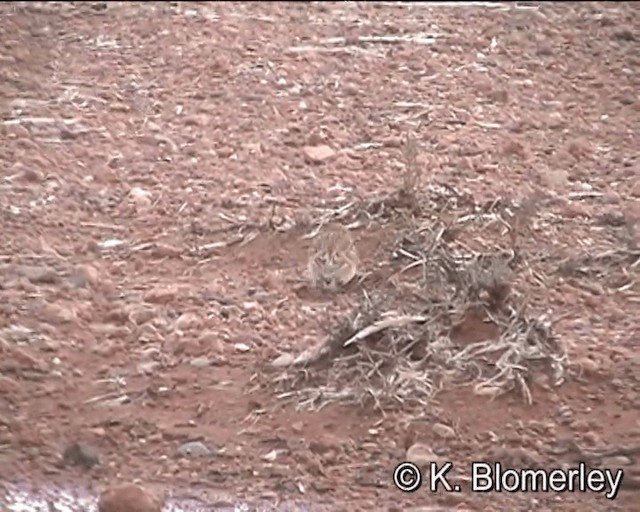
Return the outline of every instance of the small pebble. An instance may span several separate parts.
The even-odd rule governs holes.
[[[606,468],[611,469],[616,469],[621,468],[625,466],[629,466],[633,464],[633,461],[629,457],[622,455],[612,456],[603,458],[601,465]]]
[[[182,445],[178,449],[178,453],[183,456],[194,457],[201,457],[210,455],[211,451],[202,443],[198,441],[194,441],[192,442],[188,442]]]
[[[100,463],[100,458],[98,450],[94,447],[86,443],[80,442],[74,442],[65,449],[63,453],[63,459],[66,465],[78,466],[88,470]]]
[[[279,356],[271,362],[271,366],[275,368],[280,368],[287,367],[293,365],[295,361],[295,357],[290,354],[286,353]]]
[[[159,499],[146,489],[138,485],[127,483],[111,487],[104,491],[99,498],[98,507],[98,512],[161,512],[163,504]]]
[[[433,432],[438,436],[443,439],[453,439],[456,437],[456,433],[454,429],[447,425],[440,423],[435,423],[432,428]]]
[[[197,357],[193,359],[190,361],[190,365],[196,368],[204,368],[210,366],[211,366],[212,363],[210,359],[206,357],[202,356],[203,357]]]

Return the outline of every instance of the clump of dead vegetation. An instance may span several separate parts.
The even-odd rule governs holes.
[[[346,402],[383,409],[394,404],[425,404],[446,386],[472,385],[476,393],[495,396],[516,389],[531,403],[530,384],[533,370],[540,367],[551,372],[553,384],[560,384],[564,378],[568,361],[561,344],[554,335],[548,320],[527,314],[523,305],[511,291],[512,270],[509,266],[513,259],[501,254],[457,254],[452,244],[445,241],[445,231],[436,223],[421,226],[416,232],[401,235],[390,257],[403,264],[384,287],[364,296],[361,305],[339,322],[320,347],[303,355],[277,379],[279,397],[294,399],[300,407],[319,408],[331,402]],[[471,313],[477,312],[495,326],[497,335],[491,339],[468,343],[456,340],[455,331]]]
[[[545,300],[549,291],[566,275],[587,277],[607,282],[617,291],[628,290],[636,281],[616,282],[610,278],[616,273],[628,277],[639,265],[640,255],[632,244],[607,250],[597,250],[603,246],[590,241],[580,255],[567,257],[567,250],[543,250],[530,242],[532,229],[542,230],[554,240],[563,220],[548,211],[554,200],[539,191],[519,202],[504,197],[479,204],[449,187],[421,186],[415,141],[408,136],[403,152],[407,170],[398,191],[367,202],[352,202],[335,210],[332,218],[381,222],[401,216],[404,227],[396,235],[395,245],[386,248],[384,266],[394,271],[370,289],[365,285],[359,305],[332,326],[325,339],[296,358],[274,378],[271,374],[263,385],[272,388],[278,397],[302,408],[317,409],[334,402],[355,404],[384,410],[400,404],[425,405],[441,390],[456,386],[470,386],[476,394],[494,397],[516,391],[531,405],[533,382],[552,387],[561,385],[570,375],[570,361],[563,341],[554,333],[552,312]]]

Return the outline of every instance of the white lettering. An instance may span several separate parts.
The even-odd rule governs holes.
[[[502,488],[507,492],[514,492],[518,491],[521,483],[520,475],[518,471],[514,469],[508,469],[500,473],[500,480]]]
[[[544,491],[547,492],[550,490],[554,492],[563,492],[567,490],[567,484],[571,482],[571,480],[567,474],[563,471],[559,469],[551,470],[547,475],[547,481],[544,486],[545,487]]]
[[[618,494],[624,475],[622,468],[615,471],[607,469],[590,469],[583,463],[579,463],[578,467],[567,469],[552,469],[547,471],[540,469],[513,469],[503,468],[500,463],[473,462],[471,466],[471,488],[473,492],[576,492],[590,492],[604,494],[607,499],[614,499]],[[448,491],[450,487],[444,478],[443,484]],[[450,468],[444,466],[441,471],[445,474]]]
[[[493,482],[491,476],[492,472],[490,464],[486,463],[481,463],[472,463],[472,477],[471,488],[472,492],[487,492],[493,490],[499,491],[499,489],[493,489]]]
[[[581,485],[581,478],[580,480],[581,470],[579,469],[569,469],[567,472],[567,487],[566,491],[575,492],[577,484],[577,489],[584,492]],[[556,471],[563,472],[562,470],[554,470],[550,473],[554,474]]]
[[[438,483],[442,484],[442,485],[447,492],[452,492],[453,488],[447,479],[446,474],[453,468],[453,464],[450,462],[445,463],[439,470],[437,464],[432,462],[430,465],[430,488],[431,492],[437,492],[438,488]]]
[[[547,475],[545,471],[541,469],[534,470],[532,469],[526,469],[522,471],[522,482],[523,488],[533,492],[545,491],[546,483],[547,479]]]
[[[606,478],[603,472],[598,470],[593,470],[588,473],[587,479],[587,485],[590,490],[594,492],[603,492],[605,488],[605,482]]]
[[[608,485],[609,483],[610,492],[606,496],[607,498],[612,500],[616,498],[618,494],[624,475],[623,469],[618,469],[615,473],[615,477],[611,470],[607,469],[604,472]]]

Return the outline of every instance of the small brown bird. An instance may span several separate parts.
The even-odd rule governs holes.
[[[323,228],[312,243],[309,256],[308,270],[311,281],[315,287],[325,290],[334,291],[347,284],[357,275],[359,259],[353,238],[347,229],[338,223],[330,223]]]

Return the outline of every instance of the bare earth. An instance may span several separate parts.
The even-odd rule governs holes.
[[[89,3],[3,3],[0,7],[0,130],[0,482],[39,487],[71,484],[98,492],[111,483],[135,479],[172,497],[199,497],[211,507],[234,502],[294,502],[328,510],[437,510],[633,510],[640,491],[640,455],[629,449],[640,446],[640,263],[639,7],[631,3],[459,6],[392,3]],[[591,255],[562,274],[520,273],[533,289],[528,312],[547,317],[568,358],[562,383],[530,374],[532,405],[516,390],[493,399],[468,387],[446,387],[430,401],[383,408],[332,403],[310,411],[278,396],[278,371],[266,366],[282,354],[298,354],[324,339],[338,319],[391,278],[377,263],[391,258],[410,215],[399,207],[384,216],[359,215],[354,232],[368,278],[338,294],[314,295],[304,283],[309,234],[322,216],[399,190],[403,175],[402,141],[409,132],[416,137],[421,178],[416,194],[427,199],[442,184],[474,205],[515,204],[544,195],[519,243],[525,255],[540,254],[540,264]],[[592,493],[470,493],[463,478],[463,493],[402,493],[393,487],[391,473],[413,443],[421,443],[461,469],[472,460],[502,461],[507,467],[563,467],[593,456],[593,466],[624,467],[626,487],[613,502]],[[62,450],[73,441],[88,442],[99,451],[102,463],[89,470],[60,463]],[[461,317],[452,332],[454,343],[474,343],[495,335],[480,318]],[[190,440],[200,440],[215,454],[207,457],[178,457],[178,447]],[[467,229],[463,242],[479,251],[482,243]],[[320,380],[327,366],[308,368]]]

